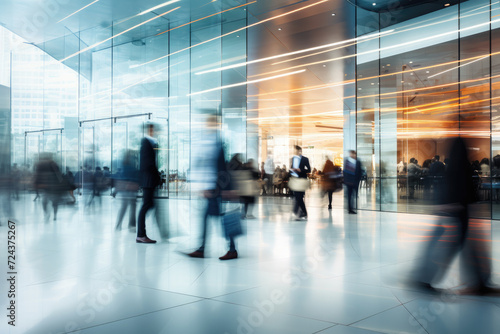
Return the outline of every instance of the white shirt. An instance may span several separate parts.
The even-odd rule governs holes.
[[[302,156],[294,156],[292,159],[292,169],[294,169],[299,168],[300,164],[300,163]],[[299,176],[296,172],[292,170],[291,172],[292,176],[299,177]]]
[[[216,132],[213,133],[209,133],[204,136],[202,140],[198,141],[193,148],[193,159],[194,163],[191,168],[190,178],[192,183],[192,191],[211,190],[216,189],[217,175],[218,174],[217,167],[217,160],[219,153],[220,146],[218,146]]]

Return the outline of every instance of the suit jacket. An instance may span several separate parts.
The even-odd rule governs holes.
[[[311,168],[309,163],[309,159],[307,157],[303,156],[302,155],[299,165],[300,172],[295,172],[297,173],[299,178],[307,178],[307,174],[311,172]],[[293,165],[293,158],[292,158],[290,163],[291,169],[294,168]]]
[[[156,165],[156,153],[155,148],[147,138],[143,138],[141,142],[140,155],[140,175],[141,173],[140,181],[140,185],[144,188],[154,188],[158,186],[161,182],[161,178]]]
[[[347,158],[344,164],[344,183],[348,186],[358,187],[361,179],[362,173],[361,163],[357,158],[356,161],[355,166],[353,167],[348,159]]]

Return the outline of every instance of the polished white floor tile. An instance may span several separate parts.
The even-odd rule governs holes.
[[[333,325],[325,322],[286,315],[269,314],[258,309],[239,306],[210,300],[206,300],[170,309],[91,328],[81,331],[81,334],[106,333],[121,333],[125,334],[148,333],[159,333],[164,334],[171,333],[194,334],[206,333],[223,334],[243,333],[264,334],[286,333],[295,334],[305,334],[314,333]]]
[[[424,333],[425,331],[421,324],[409,313],[403,305],[396,307],[372,316],[368,318],[350,325],[351,326],[385,333],[404,334],[402,333],[409,334]]]
[[[356,215],[347,215],[339,205],[339,197],[332,211],[328,211],[323,200],[317,196],[307,198],[309,220],[305,222],[291,220],[292,201],[285,198],[261,198],[253,210],[256,219],[245,221],[247,234],[237,240],[239,256],[237,260],[222,262],[217,259],[227,251],[227,243],[221,236],[221,225],[215,220],[211,221],[205,259],[192,259],[182,253],[198,248],[201,229],[200,218],[203,203],[197,200],[160,200],[157,204],[169,218],[174,237],[165,242],[160,240],[159,231],[152,214],[147,219],[148,235],[161,241],[154,245],[135,244],[135,233],[128,230],[126,216],[121,231],[115,231],[116,215],[120,202],[105,195],[101,204],[88,209],[79,206],[61,206],[57,221],[44,221],[40,201],[33,202],[33,195],[27,195],[14,202],[17,223],[18,325],[15,329],[6,326],[6,321],[0,322],[0,333],[62,333],[82,328],[84,333],[338,333],[356,334],[383,333],[497,333],[500,326],[500,297],[465,296],[441,299],[414,289],[406,283],[413,278],[425,244],[422,232],[439,220],[432,216],[361,211]],[[494,221],[491,226],[492,234],[493,282],[500,283],[500,222]],[[449,287],[460,285],[459,264],[456,260],[440,286]],[[0,238],[6,241],[7,229],[4,223],[0,228]],[[0,252],[0,263],[6,263],[6,252]],[[0,307],[5,310],[7,298],[1,297]],[[3,292],[6,285],[2,280],[0,287]]]

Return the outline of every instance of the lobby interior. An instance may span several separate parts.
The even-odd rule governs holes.
[[[500,22],[500,1],[489,0],[390,1],[386,0],[85,0],[5,0],[0,5],[0,235],[6,246],[0,257],[7,276],[9,230],[16,229],[16,327],[2,320],[0,333],[367,333],[496,333],[500,327],[500,297],[460,293],[468,285],[470,260],[458,255],[438,264],[448,271],[430,292],[411,283],[419,276],[430,243],[436,239],[444,254],[448,240],[458,233],[452,217],[436,201],[440,181],[429,170],[437,155],[448,165],[451,138],[464,137],[473,174],[467,241],[481,246],[479,258],[488,260],[491,284],[500,285],[500,223],[500,108]],[[260,188],[249,215],[242,222],[245,233],[237,239],[238,258],[227,262],[218,259],[226,250],[223,228],[217,218],[211,218],[205,259],[185,256],[199,246],[205,202],[191,174],[199,167],[197,151],[208,134],[205,121],[215,115],[226,161],[236,156],[254,166]],[[113,182],[121,172],[127,156],[139,167],[140,147],[147,124],[155,124],[158,147],[156,161],[162,184],[155,189],[155,210],[145,218],[149,237],[159,243],[147,245],[135,243],[135,228],[116,227],[122,201]],[[76,185],[86,172],[103,172],[110,181],[88,202],[83,185],[61,199],[56,219],[43,205],[44,192],[33,185],[38,164],[49,155],[65,176],[72,171]],[[342,169],[351,149],[356,151],[362,170],[354,215],[346,212],[346,191],[336,188],[330,211],[323,181],[326,160]],[[287,178],[297,144],[311,163],[310,186],[306,193],[307,221],[295,221]],[[135,192],[136,218],[143,201],[142,189]],[[11,300],[1,297],[0,306],[5,311]],[[415,161],[419,174],[414,178],[409,167]],[[1,295],[10,290],[4,279]],[[441,239],[432,233],[444,229]]]

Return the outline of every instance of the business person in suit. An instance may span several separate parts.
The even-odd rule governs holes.
[[[345,160],[344,167],[344,183],[347,187],[347,192],[348,210],[349,214],[357,214],[354,210],[356,203],[352,204],[357,201],[357,194],[362,174],[362,170],[361,163],[357,158],[357,153],[353,150],[349,151],[350,156]]]
[[[147,135],[141,140],[140,157],[140,184],[143,190],[143,203],[138,216],[137,236],[136,241],[138,243],[156,243],[156,241],[148,238],[146,233],[145,220],[148,210],[154,207],[154,190],[160,184],[161,178],[156,163],[156,150],[158,147],[158,143],[154,136],[154,124],[148,123],[146,126]]]
[[[295,151],[296,155],[292,158],[291,165],[290,174],[292,178],[294,177],[303,179],[307,179],[307,174],[311,172],[311,169],[308,158],[302,155],[302,148],[299,146],[295,146]],[[307,212],[304,200],[305,191],[293,191],[295,202],[293,212],[295,215],[297,220],[307,220]]]

